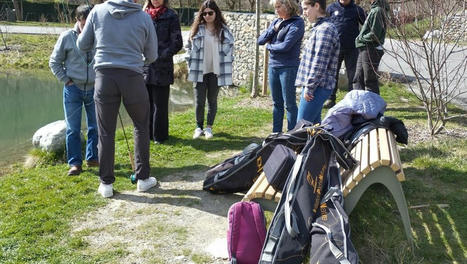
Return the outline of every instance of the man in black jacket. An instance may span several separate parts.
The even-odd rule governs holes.
[[[355,74],[357,58],[358,58],[358,50],[355,46],[355,40],[359,33],[359,25],[363,25],[365,18],[365,13],[363,9],[354,3],[354,0],[336,0],[336,2],[330,4],[326,10],[338,31],[340,40],[340,50],[337,67],[338,69],[336,78],[337,81],[339,79],[339,70],[344,60],[348,79],[348,91],[352,90],[352,82]],[[338,82],[336,81],[336,85],[329,99],[325,102],[324,107],[331,107],[335,105],[336,101],[336,95]]]

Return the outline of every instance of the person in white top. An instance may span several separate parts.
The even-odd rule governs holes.
[[[217,110],[217,99],[220,86],[228,85],[232,85],[232,64],[233,58],[232,54],[234,41],[233,36],[228,28],[220,10],[215,1],[211,0],[206,0],[201,6],[197,16],[192,26],[189,40],[186,48],[189,55],[188,62],[189,73],[188,80],[193,81],[195,88],[196,128],[193,135],[194,140],[204,134],[207,140],[213,136],[212,129]],[[207,127],[203,131],[205,105],[206,97],[208,102]]]

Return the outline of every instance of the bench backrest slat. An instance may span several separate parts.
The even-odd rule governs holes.
[[[381,164],[385,166],[389,166],[391,163],[391,156],[388,139],[387,130],[383,128],[378,128],[379,145],[380,155]]]
[[[378,138],[377,129],[374,129],[369,132],[369,162],[370,166],[373,168],[379,167],[381,164],[380,160],[380,156],[378,142]]]

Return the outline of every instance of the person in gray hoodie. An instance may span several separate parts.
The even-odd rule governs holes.
[[[81,131],[81,117],[83,104],[86,112],[87,130],[86,159],[88,167],[98,166],[98,155],[97,146],[98,138],[94,99],[93,101],[95,73],[92,68],[94,63],[94,51],[82,52],[76,45],[76,41],[84,26],[88,15],[92,8],[90,5],[80,5],[76,10],[76,23],[73,29],[67,30],[60,35],[55,45],[49,60],[49,66],[52,72],[60,81],[64,83],[63,96],[63,105],[67,127],[66,132],[66,149],[67,161],[70,168],[67,175],[79,175],[82,170]]]
[[[99,172],[101,182],[97,191],[105,198],[113,196],[113,183],[115,179],[114,171],[115,133],[120,104],[122,100],[125,107],[134,124],[135,160],[135,176],[137,180],[137,190],[144,192],[157,185],[155,177],[150,177],[149,152],[149,99],[143,76],[143,65],[151,63],[157,59],[157,36],[150,16],[142,10],[141,6],[131,0],[109,0],[101,4],[96,5],[89,15],[85,26],[77,41],[78,48],[85,51],[96,49],[94,68],[96,72],[96,80],[94,98],[96,107],[99,136],[98,146],[100,167]]]

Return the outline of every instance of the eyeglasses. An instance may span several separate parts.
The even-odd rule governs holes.
[[[210,16],[214,15],[214,11],[210,11],[206,12],[202,12],[202,14],[201,12],[202,16]]]

